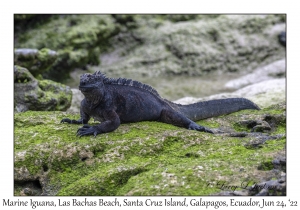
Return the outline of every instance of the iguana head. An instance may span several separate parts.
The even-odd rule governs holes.
[[[86,73],[80,76],[80,82],[79,89],[81,90],[94,88],[98,86],[98,85],[103,83],[103,78],[101,73],[95,72],[94,74]]]
[[[101,100],[104,95],[105,89],[104,91],[104,87],[103,80],[104,76],[103,74],[99,72],[96,72],[93,74],[88,73],[81,75],[80,79],[79,90],[83,93],[87,100],[93,103],[94,104],[99,102],[99,100]]]

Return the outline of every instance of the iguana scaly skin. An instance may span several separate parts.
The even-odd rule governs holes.
[[[199,125],[194,122],[201,119],[223,115],[245,109],[259,109],[259,107],[252,102],[244,98],[235,98],[221,99],[195,103],[188,105],[184,105],[176,104],[160,97],[156,90],[149,86],[133,80],[121,78],[117,79],[107,77],[98,71],[93,74],[85,74],[81,75],[79,89],[85,97],[82,101],[80,111],[81,118],[78,120],[72,120],[65,118],[60,121],[75,124],[84,124],[83,127],[78,129],[77,135],[81,136],[88,135],[94,135],[111,132],[118,128],[121,123],[127,123],[143,121],[158,121],[189,129],[211,133],[214,133],[209,129]],[[101,122],[100,124],[93,126],[86,125],[91,117]]]

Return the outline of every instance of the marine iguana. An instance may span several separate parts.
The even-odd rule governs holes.
[[[213,131],[193,122],[201,119],[223,115],[245,109],[260,109],[257,105],[245,98],[233,98],[213,100],[195,103],[188,105],[184,105],[176,104],[160,97],[157,91],[150,86],[130,79],[120,78],[116,79],[107,77],[98,71],[93,74],[88,73],[81,75],[79,89],[85,97],[81,103],[80,114],[81,118],[78,120],[73,120],[66,118],[61,120],[61,123],[65,122],[73,124],[85,124],[77,132],[77,136],[92,135],[97,135],[103,133],[111,132],[118,128],[121,123],[127,123],[143,121],[158,121],[193,130],[213,133]],[[91,117],[101,122],[100,124],[93,126],[86,125]]]

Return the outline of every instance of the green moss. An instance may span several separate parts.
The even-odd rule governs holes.
[[[16,49],[15,52],[14,61],[15,65],[19,65],[28,69],[33,76],[37,76],[40,74],[49,70],[56,59],[57,57],[57,53],[47,48],[44,48],[40,50],[34,49]]]
[[[17,112],[29,110],[58,110],[62,111],[67,109],[70,107],[72,99],[72,93],[69,87],[49,80],[36,80],[28,70],[15,65],[14,72],[14,97],[15,109]]]
[[[220,127],[220,124],[214,120],[212,119],[205,119],[207,120],[203,120],[196,122],[199,124],[205,127],[213,128],[217,128]]]
[[[30,111],[23,113],[14,114],[15,169],[25,166],[33,177],[46,177],[48,181],[45,185],[49,189],[48,194],[53,195],[191,195],[209,195],[222,191],[217,182],[225,182],[229,185],[239,185],[246,180],[253,183],[258,182],[265,176],[265,170],[271,170],[271,162],[279,151],[285,150],[286,137],[266,141],[259,149],[248,149],[244,146],[252,137],[238,138],[215,134],[211,134],[188,130],[159,122],[146,122],[123,124],[113,132],[96,136],[76,137],[76,130],[83,125],[67,124],[61,124],[60,120],[64,118],[79,119],[79,115],[74,115],[61,112],[39,112]],[[235,114],[204,120],[199,123],[216,127],[225,125],[226,120],[232,125],[232,120],[242,116],[246,118],[248,112],[240,112],[239,115]],[[19,195],[21,187],[15,187],[15,195]],[[263,116],[265,110],[261,110],[255,116]],[[91,125],[97,124],[91,121]],[[261,171],[259,166],[263,166]]]
[[[261,170],[263,170],[265,171],[272,170],[274,167],[271,159],[270,161],[261,163],[262,164],[258,166],[258,169]]]
[[[54,82],[50,80],[39,80],[38,83],[39,87],[37,90],[38,99],[40,104],[46,104],[53,100],[56,100],[57,102],[55,107],[51,107],[52,110],[66,110],[66,108],[70,107],[72,99],[72,94],[71,90],[67,86]],[[28,93],[27,95],[29,95],[26,97],[33,95]]]
[[[32,76],[26,69],[17,65],[15,65],[14,68],[14,83],[25,83],[32,82],[34,78]]]
[[[37,55],[37,58],[41,61],[45,63],[45,65],[49,66],[50,65],[55,61],[56,57],[55,55],[57,54],[47,48],[44,48],[40,50],[39,51]],[[52,53],[54,54],[51,54]]]

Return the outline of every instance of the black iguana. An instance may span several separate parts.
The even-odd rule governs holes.
[[[143,121],[158,121],[189,129],[211,133],[213,133],[211,130],[195,123],[194,121],[206,118],[218,116],[234,112],[245,109],[260,109],[257,105],[245,98],[233,98],[213,100],[195,103],[188,105],[184,105],[176,104],[160,97],[156,90],[150,86],[130,79],[118,78],[120,79],[109,78],[99,72],[92,74],[88,73],[81,75],[79,89],[85,97],[82,101],[80,111],[81,118],[78,120],[72,120],[65,118],[60,121],[75,124],[84,124],[83,127],[78,129],[77,135],[81,136],[88,135],[94,135],[111,132],[118,128],[121,123],[127,123]],[[101,122],[100,124],[93,126],[86,125],[91,117]]]

